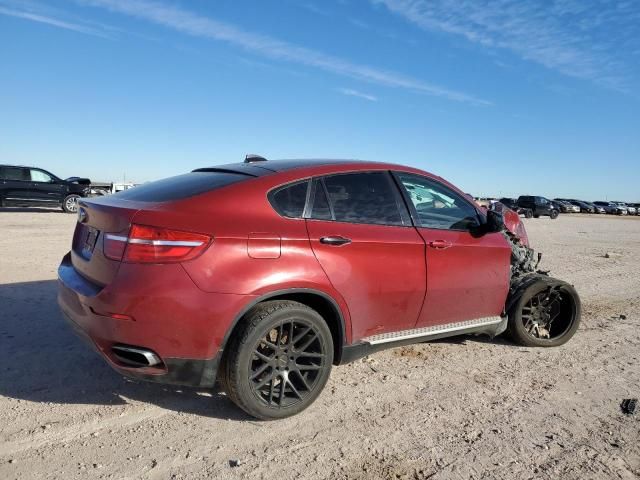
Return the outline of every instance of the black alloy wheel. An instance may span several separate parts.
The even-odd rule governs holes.
[[[579,326],[581,315],[581,304],[578,294],[572,286],[562,281],[547,277],[539,280],[526,288],[510,310],[508,328],[511,337],[519,344],[529,346],[558,346],[567,342],[575,333]]]
[[[233,333],[221,370],[221,382],[230,399],[248,413],[260,419],[273,419],[291,416],[307,408],[321,392],[329,376],[333,361],[333,340],[326,322],[316,311],[301,303],[290,301],[267,301],[254,308],[246,317],[238,332]]]

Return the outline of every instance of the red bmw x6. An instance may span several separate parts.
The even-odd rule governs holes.
[[[461,334],[486,334],[494,336],[507,331],[516,342],[532,346],[559,346],[576,332],[580,318],[580,301],[572,286],[536,271],[539,259],[529,247],[525,230],[517,214],[507,209],[485,211],[454,186],[439,177],[414,168],[384,163],[325,160],[275,160],[250,157],[243,163],[204,168],[109,196],[81,200],[71,249],[59,267],[59,305],[70,322],[118,372],[134,378],[200,387],[213,387],[217,379],[232,400],[249,414],[262,419],[282,418],[301,411],[313,402],[325,385],[333,365],[346,363],[384,348]]]

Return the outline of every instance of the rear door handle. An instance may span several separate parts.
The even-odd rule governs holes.
[[[445,240],[434,240],[429,242],[429,246],[436,249],[446,249],[452,246],[452,243]]]
[[[320,243],[328,245],[337,246],[339,246],[351,243],[351,240],[347,238],[340,236],[329,236],[327,237],[321,237],[320,239]]]

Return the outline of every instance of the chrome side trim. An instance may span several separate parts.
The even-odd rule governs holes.
[[[106,234],[105,237],[106,239],[116,241],[123,242],[127,242],[129,237],[117,235],[111,234]]]
[[[184,241],[162,240],[150,240],[144,239],[130,238],[126,236],[117,235],[113,234],[106,234],[105,237],[106,239],[115,241],[124,242],[131,244],[153,245],[156,246],[188,246],[195,247],[203,245],[204,242],[200,241]]]
[[[485,326],[496,325],[502,321],[502,317],[487,317],[483,318],[447,324],[400,331],[381,334],[363,338],[362,341],[371,345],[375,345],[385,343],[415,338],[426,337],[472,328]]]
[[[138,239],[134,238],[128,240],[128,243],[133,244],[141,244],[159,246],[190,246],[194,247],[203,245],[204,242],[200,241],[183,241],[161,240],[154,240]]]

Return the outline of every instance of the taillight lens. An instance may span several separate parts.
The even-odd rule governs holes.
[[[131,228],[128,236],[110,233],[105,234],[103,250],[105,256],[110,259],[133,263],[163,263],[187,261],[197,257],[207,249],[213,239],[207,235],[196,233],[180,231],[170,229],[134,224]]]

